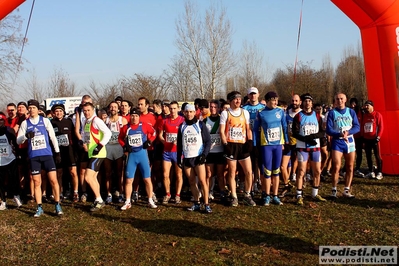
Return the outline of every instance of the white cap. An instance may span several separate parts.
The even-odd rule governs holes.
[[[248,94],[254,93],[258,94],[259,92],[257,88],[256,87],[252,87],[248,89]]]
[[[192,104],[187,104],[185,107],[185,111],[195,111],[195,106]]]

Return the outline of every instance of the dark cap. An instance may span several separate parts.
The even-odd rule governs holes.
[[[265,97],[264,97],[266,101],[271,99],[274,98],[278,98],[278,94],[277,93],[273,91],[270,91],[266,93]]]
[[[133,115],[133,114],[140,115],[140,113],[139,109],[135,108],[133,108],[130,110],[130,114]]]
[[[123,101],[123,98],[121,96],[117,96],[115,99],[115,101]]]
[[[300,98],[302,102],[308,99],[312,101],[313,101],[313,100],[312,96],[308,93],[304,93],[306,94],[302,94],[300,97]]]
[[[24,105],[27,109],[28,107],[28,106],[26,102],[21,101],[21,103],[20,101],[17,105],[17,107],[21,105]]]
[[[369,100],[368,100],[363,104],[365,105],[369,105],[374,106],[374,105],[373,101]]]
[[[209,102],[205,99],[201,99],[201,101],[200,101],[198,106],[200,107],[198,108],[209,108]]]
[[[40,105],[38,101],[33,99],[32,99],[30,100],[29,100],[27,105],[30,106],[34,106],[38,108],[39,110],[40,106]]]
[[[52,112],[55,112],[55,110],[59,109],[63,111],[65,114],[65,108],[64,104],[54,104],[51,109]]]

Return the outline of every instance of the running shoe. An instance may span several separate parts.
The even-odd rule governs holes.
[[[44,212],[42,207],[38,206],[35,214],[34,215],[35,218],[37,218],[41,216]]]
[[[125,202],[123,206],[121,208],[122,211],[124,211],[131,208],[131,202]]]
[[[75,203],[79,201],[79,196],[77,192],[74,192],[72,201]]]
[[[243,202],[249,206],[256,206],[256,203],[255,203],[250,195],[248,195],[244,197]]]
[[[383,176],[381,172],[378,172],[375,178],[378,180],[384,179],[383,178]]]
[[[263,198],[263,206],[269,206],[271,201],[271,197],[270,196],[266,196],[264,197]]]
[[[281,198],[285,197],[294,187],[292,184],[288,183],[288,184],[284,186],[283,190],[279,196]]]
[[[125,201],[125,199],[124,194],[120,194],[118,197],[118,202],[121,203]]]
[[[157,207],[157,205],[152,201],[150,202],[148,202],[148,207],[152,209],[156,209]]]
[[[276,205],[283,205],[283,204],[278,196],[273,196],[273,200],[272,203]]]
[[[356,170],[354,174],[354,175],[358,177],[363,178],[365,177],[364,172],[363,174],[360,170]]]
[[[351,194],[349,190],[345,190],[343,193],[343,197],[348,198],[353,198],[356,197],[352,194]]]
[[[374,172],[372,172],[368,173],[365,177],[367,178],[374,179],[376,177]]]
[[[84,203],[87,201],[87,197],[88,197],[87,193],[83,193],[81,196],[80,200],[83,204]]]
[[[6,205],[6,201],[5,203],[4,201],[0,203],[0,210],[6,210],[7,209]]]
[[[205,213],[210,214],[208,213],[212,213],[212,209],[211,209],[210,205],[205,205],[205,210],[204,208],[205,212]]]
[[[233,207],[237,207],[238,205],[238,198],[232,198],[231,206]]]
[[[324,202],[327,200],[325,199],[318,194],[317,195],[313,197],[312,196],[313,200],[320,202]]]
[[[152,198],[154,203],[158,203],[158,200],[155,193],[153,191]]]
[[[175,196],[175,204],[180,204],[182,202],[180,196]]]
[[[333,199],[337,199],[337,190],[333,189],[332,188],[332,192],[330,197]]]
[[[112,203],[112,195],[110,194],[109,193],[105,201],[107,205],[108,204]]]
[[[134,191],[132,195],[132,200],[133,202],[137,202],[138,200],[138,192],[136,191]]]
[[[55,205],[55,213],[60,216],[61,215],[63,215],[63,212],[60,204],[59,203]]]
[[[19,195],[15,195],[17,196],[14,196],[13,200],[19,209],[20,206],[22,206],[22,202]]]
[[[167,195],[166,194],[163,198],[162,204],[168,204],[171,197],[169,194],[169,196]]]
[[[201,205],[197,203],[195,203],[190,207],[186,209],[189,211],[200,211],[201,207]]]
[[[297,198],[296,204],[302,206],[304,204],[303,199],[303,197],[301,196]]]
[[[105,202],[101,202],[101,204],[99,201],[95,201],[92,205],[90,209],[91,212],[94,212],[99,210],[105,206]]]

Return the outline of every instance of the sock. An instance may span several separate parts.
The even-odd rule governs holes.
[[[78,190],[74,190],[74,193],[78,193]]]
[[[312,187],[312,197],[315,197],[318,193],[318,187]]]
[[[107,193],[109,194],[107,195],[112,197],[112,194],[111,193]]]
[[[104,202],[102,201],[104,200],[100,197],[99,197],[94,200],[100,203]]]
[[[176,193],[176,196],[181,197],[179,196],[181,195]]]
[[[250,192],[249,191],[245,191],[245,196],[249,197],[250,196]]]
[[[131,203],[131,199],[129,198],[125,200],[125,203]]]
[[[42,204],[38,204],[38,207],[42,208]]]
[[[262,198],[265,198],[267,195],[265,191],[262,191]]]
[[[170,197],[171,197],[171,193],[169,192],[167,192],[167,196]]]
[[[59,205],[59,202],[55,201],[55,205]]]
[[[332,187],[333,192],[334,191],[337,191],[337,187]]]
[[[150,197],[148,200],[148,201],[150,204],[154,204],[154,202],[152,198]]]
[[[297,198],[302,197],[302,190],[298,189],[297,189],[296,193],[297,195],[296,196]]]
[[[344,188],[345,192],[349,192],[350,188],[348,187],[346,187]]]

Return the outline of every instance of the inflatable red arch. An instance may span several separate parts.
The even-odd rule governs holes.
[[[330,0],[340,9],[359,27],[361,33],[368,92],[369,99],[373,100],[376,109],[383,114],[385,130],[381,141],[381,150],[383,161],[383,172],[386,174],[399,175],[399,136],[395,135],[399,133],[399,26],[399,0]],[[0,0],[0,21],[7,15],[26,0]]]

